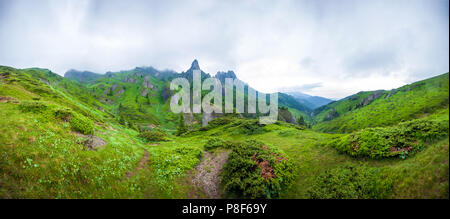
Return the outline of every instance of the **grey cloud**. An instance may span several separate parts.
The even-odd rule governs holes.
[[[367,75],[367,73],[374,70],[378,70],[377,72],[382,75],[388,73],[389,71],[399,69],[401,65],[400,60],[398,60],[397,55],[395,51],[388,48],[382,47],[384,48],[378,48],[368,51],[359,51],[358,54],[355,54],[346,58],[346,67],[349,73],[349,76],[362,75]]]
[[[300,62],[301,66],[305,68],[307,68],[311,67],[311,66],[314,62],[314,60],[310,57],[307,57],[303,58]]]
[[[280,90],[282,92],[308,92],[312,90],[313,89],[322,87],[323,85],[323,84],[319,82],[317,83],[303,84],[301,85],[288,87],[284,87],[277,89]]]
[[[129,69],[139,66],[153,66],[160,69],[186,70],[194,58],[198,59],[203,70],[209,73],[231,69],[235,71],[238,77],[246,79],[251,84],[254,80],[256,89],[274,89],[293,85],[293,80],[280,80],[286,78],[307,83],[321,81],[325,86],[315,87],[313,95],[323,95],[327,86],[369,74],[380,76],[402,74],[401,79],[408,81],[424,79],[448,71],[449,47],[449,6],[447,0],[375,0],[371,1],[339,0],[326,0],[314,1],[304,0],[212,1],[196,0],[170,0],[166,1],[146,0],[73,0],[61,1],[39,0],[34,1],[18,0],[0,0],[0,64],[21,68],[30,67],[45,67],[61,74],[71,68],[102,72]],[[353,90],[343,87],[346,93],[341,95],[350,95]],[[388,87],[376,87],[383,90]]]

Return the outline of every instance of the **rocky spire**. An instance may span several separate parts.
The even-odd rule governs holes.
[[[192,80],[193,76],[193,71],[196,70],[200,70],[202,78],[202,79],[210,77],[212,77],[208,74],[207,74],[200,69],[199,64],[197,60],[198,59],[194,59],[194,61],[192,63],[190,68],[185,72],[181,73],[181,77],[187,78],[188,80]]]
[[[225,84],[225,79],[228,78],[236,79],[237,78],[234,72],[230,70],[227,72],[223,72],[219,71],[215,76],[215,78],[219,79],[223,85],[224,82]]]
[[[200,70],[200,69],[197,59],[193,59],[195,60],[193,61],[189,70]]]

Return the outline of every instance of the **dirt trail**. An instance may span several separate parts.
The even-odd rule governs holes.
[[[138,164],[135,170],[131,172],[127,172],[126,175],[127,178],[129,178],[133,176],[137,171],[145,167],[145,165],[147,162],[149,157],[149,153],[148,151],[144,149],[145,153],[145,154],[141,159]]]
[[[192,180],[193,184],[204,191],[208,198],[217,199],[221,197],[221,193],[219,189],[220,179],[220,174],[222,170],[223,166],[226,162],[228,158],[230,151],[226,151],[221,153],[217,154],[206,152],[205,151],[203,159],[201,162],[195,169],[196,173]]]

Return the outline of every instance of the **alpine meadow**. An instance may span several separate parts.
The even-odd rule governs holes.
[[[448,1],[365,1],[263,1],[259,2],[187,1],[193,5],[176,6],[162,1],[112,1],[107,5],[100,1],[71,1],[67,4],[38,1],[46,4],[0,1],[0,153],[0,199],[340,199],[449,199],[449,84],[448,61]],[[197,78],[199,99],[208,101],[202,106],[215,104],[228,111],[194,111]],[[174,112],[170,105],[178,103],[188,107],[186,111]],[[170,84],[177,79],[182,79],[186,89]],[[270,114],[275,120],[264,124],[260,119]],[[183,100],[173,99],[176,95],[185,95]],[[212,82],[220,83],[221,87],[209,86]]]

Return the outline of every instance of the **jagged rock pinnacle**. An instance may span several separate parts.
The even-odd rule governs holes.
[[[200,70],[200,69],[197,59],[193,59],[195,60],[192,62],[190,70]]]

